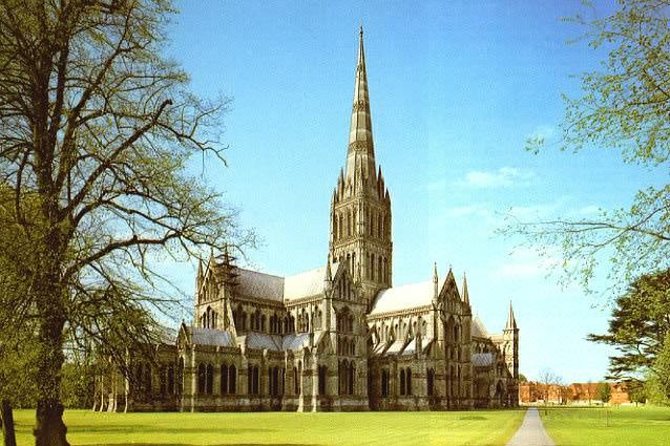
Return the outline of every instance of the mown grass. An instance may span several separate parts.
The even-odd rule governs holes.
[[[540,413],[546,430],[558,446],[564,446],[583,445],[596,446],[624,445],[665,446],[670,444],[670,408],[660,407],[614,407],[607,409],[601,407],[593,408],[550,408],[546,411],[539,406]]]
[[[454,412],[375,412],[353,413],[140,413],[118,414],[96,413],[80,410],[70,410],[65,412],[65,420],[68,427],[68,438],[72,445],[167,445],[176,446],[199,445],[380,445],[389,446],[399,444],[414,445],[503,445],[510,439],[522,421],[525,411],[521,410]],[[34,411],[20,410],[15,413],[19,445],[33,443],[32,430],[34,423]]]

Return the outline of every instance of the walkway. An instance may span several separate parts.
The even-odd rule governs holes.
[[[548,435],[545,430],[538,411],[537,407],[530,407],[527,411],[522,424],[511,440],[507,444],[507,446],[554,446],[555,444]]]

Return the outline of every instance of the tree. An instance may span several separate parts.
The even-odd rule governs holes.
[[[12,324],[31,313],[36,349],[35,377],[38,395],[35,434],[36,445],[67,445],[66,430],[62,417],[63,407],[60,396],[65,339],[92,338],[105,345],[110,333],[131,342],[140,338],[150,342],[156,335],[149,329],[155,309],[169,312],[170,299],[161,287],[163,278],[153,266],[160,257],[184,259],[199,252],[199,247],[239,247],[253,242],[253,234],[241,231],[235,224],[235,211],[222,205],[217,194],[206,188],[201,178],[187,175],[188,160],[195,153],[210,153],[222,160],[219,125],[228,100],[223,98],[208,102],[188,92],[188,76],[172,61],[162,57],[167,17],[175,11],[168,0],[0,0],[0,173],[12,196],[11,224],[35,254],[17,270],[17,279],[29,292],[12,295],[16,314],[4,314]],[[123,325],[114,322],[122,314],[136,315]]]
[[[566,98],[566,113],[561,128],[561,150],[575,150],[594,147],[619,151],[624,161],[667,169],[670,165],[670,122],[667,111],[670,104],[670,3],[666,0],[618,0],[619,9],[608,17],[588,21],[579,16],[573,19],[586,27],[592,48],[610,51],[601,71],[589,72],[581,76],[583,95],[577,98]],[[619,281],[613,287],[624,286],[638,275],[670,267],[670,184],[659,187],[652,186],[638,191],[630,207],[616,210],[603,210],[596,218],[572,219],[559,219],[537,222],[516,222],[506,232],[526,235],[530,242],[541,246],[540,251],[561,248],[564,261],[562,267],[568,279],[579,279],[587,291],[599,260],[604,256],[609,257],[609,276]],[[527,142],[529,150],[536,152],[546,143],[542,138],[533,138]]]
[[[633,381],[638,380],[648,370],[662,377],[664,371],[656,367],[655,362],[664,344],[664,340],[670,331],[670,269],[654,274],[641,276],[631,284],[626,292],[618,298],[609,323],[608,333],[603,335],[590,334],[586,339],[615,346],[620,354],[610,357],[609,379]]]
[[[663,345],[654,361],[653,366],[651,369],[655,376],[654,382],[658,393],[660,397],[658,399],[664,402],[670,401],[670,332],[668,332],[665,337]]]
[[[552,388],[553,388],[559,392],[559,398],[561,397],[560,392],[560,388],[562,381],[562,379],[552,371],[548,369],[543,369],[540,374],[539,381],[541,388],[545,409],[545,415],[549,401],[550,396],[551,398]]]
[[[610,401],[612,394],[611,387],[608,382],[600,382],[596,389],[596,395],[599,400],[606,404]]]

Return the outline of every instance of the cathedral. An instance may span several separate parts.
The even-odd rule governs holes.
[[[519,330],[510,304],[506,325],[500,334],[489,334],[478,317],[473,316],[466,278],[458,282],[451,269],[441,277],[435,267],[424,282],[394,286],[391,197],[375,157],[362,30],[359,41],[350,132],[345,164],[338,177],[331,199],[329,248],[320,267],[293,276],[281,277],[239,267],[227,252],[200,263],[195,281],[194,324],[182,323],[175,337],[158,346],[158,363],[133,360],[130,381],[115,388],[125,388],[124,396],[100,390],[102,405],[117,411],[117,401],[130,410],[226,411],[354,411],[377,410],[441,410],[518,406]]]

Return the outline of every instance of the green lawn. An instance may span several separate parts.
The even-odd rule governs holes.
[[[375,412],[353,413],[152,413],[106,414],[71,410],[64,413],[68,428],[68,438],[72,445],[199,445],[255,445],[268,444],[291,445],[379,445],[390,446],[398,444],[441,445],[504,445],[518,428],[525,414],[524,410],[453,412]],[[20,410],[15,412],[19,445],[33,444],[31,433],[35,411]]]
[[[546,415],[544,409],[540,407],[540,413],[548,433],[558,446],[586,445],[590,446],[621,445],[665,446],[670,444],[670,408],[648,407],[613,407],[609,409],[609,420],[605,408],[549,408]]]

